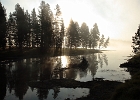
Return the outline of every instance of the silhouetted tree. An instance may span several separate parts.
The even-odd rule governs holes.
[[[21,51],[24,43],[24,39],[26,31],[26,24],[27,26],[26,21],[26,17],[24,11],[25,10],[21,8],[19,4],[16,4],[15,9],[16,10],[13,15],[16,17],[17,31],[16,33],[17,37],[17,42],[16,40],[18,47],[19,45],[19,48]]]
[[[17,28],[16,17],[14,15],[16,14],[13,13],[12,15],[11,11],[9,16],[8,23],[8,38],[7,36],[8,40],[9,49],[11,49],[11,46],[15,46],[18,47],[18,41],[17,30],[18,32]]]
[[[92,29],[90,30],[89,39],[88,37],[89,41],[89,47],[91,50],[92,46],[92,38],[93,40],[92,36],[91,32],[92,34]]]
[[[14,46],[14,44],[16,40],[15,41],[16,35],[17,34],[15,34],[17,30],[16,29],[16,22],[12,14],[13,13],[10,13],[8,21],[7,25],[8,23],[7,27],[8,26],[7,36],[8,40],[9,51],[10,49],[11,51],[12,46]]]
[[[52,41],[51,42],[53,30],[52,27],[52,22],[51,15],[52,17],[52,12],[50,8],[50,5],[49,4],[45,4],[45,1],[42,1],[40,5],[39,18],[40,23],[41,27],[40,31],[41,29],[41,42],[40,47],[41,45],[41,50],[47,50],[49,47]]]
[[[54,40],[55,44],[56,50],[63,48],[62,47],[64,35],[65,29],[64,31],[65,26],[64,28],[64,24],[61,14],[62,16],[62,13],[60,9],[60,7],[57,3],[55,10],[56,10],[54,21],[53,25],[54,23],[54,36],[55,42]]]
[[[82,42],[82,46],[87,48],[88,46],[88,39],[89,33],[89,29],[86,23],[84,22],[83,24],[82,22],[81,29],[80,28],[81,32],[80,34],[82,41],[81,39]]]
[[[79,43],[81,43],[80,38],[80,33],[81,33],[79,24],[77,23],[79,22],[75,22],[75,28],[76,26],[75,35],[76,43],[76,47],[78,47],[82,44]]]
[[[75,48],[76,48],[79,40],[78,41],[79,37],[79,33],[78,35],[79,31],[78,28],[78,24],[79,23],[75,22],[71,19],[68,29],[67,34],[68,32],[69,38],[68,36],[69,40],[68,39],[70,48],[74,47]]]
[[[103,46],[104,48],[108,48],[107,47],[109,43],[109,36],[104,43]]]
[[[25,22],[24,31],[25,29],[24,38],[24,47],[31,47],[31,36],[32,38],[31,33],[31,22],[30,13],[29,15],[28,10],[26,10],[25,15],[25,20],[24,24]]]
[[[39,21],[38,21],[35,9],[34,8],[31,14],[31,25],[32,29],[31,27],[32,39],[32,47],[36,47],[34,46],[39,47],[40,45],[40,40],[41,36],[40,29]]]
[[[136,35],[132,37],[132,41],[133,45],[132,44],[133,51],[134,53],[138,53],[140,50],[140,24],[137,31],[135,34]]]
[[[104,45],[104,39],[105,41],[104,35],[102,35],[99,41],[99,50],[101,47],[102,46]]]
[[[89,38],[90,42],[90,47],[94,48],[97,47],[98,43],[98,42],[100,38],[99,36],[100,36],[99,30],[96,22],[93,27],[93,29],[91,29],[90,36],[90,40]]]
[[[6,47],[6,38],[7,28],[6,15],[6,11],[4,7],[2,5],[0,1],[0,48],[2,48],[4,50]]]
[[[56,49],[61,51],[61,49],[64,43],[64,38],[67,37],[69,47],[72,48],[72,47],[77,48],[75,47],[81,46],[84,48],[93,48],[97,47],[98,41],[99,43],[99,49],[101,46],[106,48],[107,47],[109,42],[109,37],[104,43],[104,36],[100,39],[99,37],[100,35],[98,27],[96,23],[94,24],[93,28],[89,33],[89,28],[85,22],[83,22],[80,28],[78,22],[75,22],[71,19],[70,24],[67,30],[67,35],[66,37],[64,23],[62,16],[61,17],[62,13],[60,9],[60,7],[57,3],[55,10],[56,10],[56,12],[54,16],[53,14],[48,3],[46,5],[45,1],[42,1],[39,7],[39,14],[37,17],[36,12],[34,8],[31,14],[31,16],[28,12],[28,9],[25,13],[23,8],[21,8],[19,4],[15,4],[15,10],[14,14],[10,13],[8,21],[8,23],[6,23],[6,15],[5,10],[1,3],[0,4],[0,48],[1,48],[5,49],[6,45],[6,38],[8,41],[9,50],[13,46],[19,47],[19,49],[22,50],[22,47],[40,47],[42,52],[50,49],[52,47],[56,48]],[[137,47],[133,46],[134,49],[136,50]],[[137,39],[133,38],[133,40],[135,39],[138,43]]]
[[[61,39],[61,45],[63,45],[62,48],[64,45],[64,40],[65,32],[65,28],[63,19],[62,18],[61,27],[60,35]]]

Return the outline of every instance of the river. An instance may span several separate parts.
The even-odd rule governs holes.
[[[29,87],[27,83],[30,81],[40,81],[54,79],[74,79],[78,81],[84,82],[91,81],[96,79],[100,79],[112,81],[116,81],[125,82],[126,79],[130,79],[131,77],[132,76],[128,73],[126,68],[120,68],[119,65],[124,62],[126,62],[129,58],[128,56],[132,53],[128,50],[119,50],[117,51],[103,51],[103,53],[98,53],[85,55],[71,56],[58,56],[54,57],[32,58],[24,59],[9,61],[3,61],[2,60],[0,69],[1,71],[0,79],[3,80],[3,84],[2,82],[0,88],[1,89],[0,98],[4,99],[5,100],[36,100],[63,100],[68,98],[73,99],[79,98],[85,96],[89,94],[90,89],[86,88],[71,88],[59,87],[55,87],[51,89],[45,89],[33,88]],[[84,69],[79,67],[74,67],[78,65],[79,65],[83,58],[83,57],[88,61],[88,65],[85,65]],[[64,69],[60,71],[56,71],[59,69]]]

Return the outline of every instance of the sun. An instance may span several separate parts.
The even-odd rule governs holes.
[[[73,1],[68,1],[64,2],[65,1],[61,2],[60,1],[60,6],[62,11],[62,15],[64,19],[65,22],[65,26],[68,26],[71,18],[72,19],[75,21],[76,21],[81,25],[82,22],[88,22],[89,23],[90,22],[91,23],[92,16],[90,14],[92,13],[90,13],[92,9],[89,7],[88,6],[88,5],[83,2]]]
[[[99,16],[97,12],[93,9],[94,8],[89,5],[91,4],[87,4],[89,3],[84,1],[81,2],[77,0],[78,1],[73,2],[75,1],[72,1],[60,2],[60,6],[62,11],[62,17],[64,18],[65,26],[68,26],[70,21],[70,19],[74,19],[73,20],[78,22],[81,27],[81,25],[84,21],[89,27],[89,28],[93,28],[93,26],[96,22],[97,24],[100,23],[105,24],[103,18]],[[105,26],[104,24],[103,26]]]

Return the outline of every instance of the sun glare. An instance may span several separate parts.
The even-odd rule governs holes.
[[[109,22],[105,20],[102,16],[98,15],[98,14],[95,9],[92,8],[90,4],[87,4],[89,3],[84,1],[80,1],[76,0],[78,1],[73,2],[75,1],[66,1],[60,2],[60,6],[62,11],[62,16],[64,19],[65,25],[67,29],[68,25],[69,27],[70,19],[74,19],[73,20],[78,22],[80,27],[82,23],[85,22],[86,22],[86,23],[89,27],[89,31],[92,27],[93,29],[93,25],[96,23],[97,23],[100,31],[100,34],[104,34],[106,36],[104,37],[113,36],[112,32],[109,31],[107,27],[109,27],[108,24],[109,26]]]
[[[88,22],[92,23],[91,21],[91,17],[90,13],[91,15],[91,10],[93,10],[89,7],[88,6],[88,5],[83,2],[74,1],[76,2],[72,1],[68,1],[64,2],[65,1],[61,2],[60,1],[60,5],[62,10],[62,16],[63,16],[65,21],[65,25],[68,26],[71,18],[75,21],[76,21],[81,25],[82,22],[87,22],[90,23]]]

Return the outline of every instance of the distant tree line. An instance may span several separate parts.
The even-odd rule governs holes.
[[[99,49],[103,47],[107,47],[109,42],[109,38],[105,40],[104,36],[103,34],[100,38],[100,33],[98,28],[97,23],[94,24],[92,30],[91,28],[89,32],[89,28],[85,22],[84,21],[80,27],[78,23],[79,22],[75,22],[71,19],[69,25],[67,29],[65,28],[64,21],[62,17],[62,13],[59,5],[57,4],[55,9],[55,13],[54,14],[50,8],[50,5],[44,1],[41,1],[38,14],[38,16],[34,8],[30,14],[27,9],[26,11],[18,4],[15,5],[15,11],[12,13],[10,13],[8,19],[7,17],[5,8],[3,7],[1,3],[0,4],[0,47],[3,51],[4,50],[8,47],[10,51],[13,48],[17,48],[21,51],[24,47],[33,48],[40,48],[41,51],[45,51],[50,49],[51,48],[58,50],[60,49],[60,51],[63,47],[72,48],[82,47],[85,48],[92,48],[94,49],[98,47]]]

